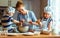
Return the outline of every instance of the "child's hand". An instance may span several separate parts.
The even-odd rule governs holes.
[[[39,24],[42,29],[42,23],[40,19],[39,19],[35,22]]]
[[[39,18],[36,22],[36,23],[41,24],[39,23],[41,22]]]

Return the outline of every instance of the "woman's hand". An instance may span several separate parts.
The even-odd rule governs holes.
[[[38,23],[30,21],[29,22],[29,23],[34,25],[38,25]]]
[[[20,26],[21,24],[21,22],[17,23],[16,25]]]

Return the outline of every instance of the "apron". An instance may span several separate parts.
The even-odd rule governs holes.
[[[48,19],[42,19],[42,25],[43,23],[42,30],[44,31],[48,31]]]
[[[25,16],[21,15],[20,18],[20,20],[24,19],[26,23],[27,22],[32,21],[32,19],[29,13],[29,11]],[[39,26],[37,25],[31,25],[30,23],[29,28],[29,29],[36,30],[34,29],[38,29]]]

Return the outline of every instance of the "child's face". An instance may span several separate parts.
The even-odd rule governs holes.
[[[50,18],[50,14],[46,13],[43,14],[44,18]]]

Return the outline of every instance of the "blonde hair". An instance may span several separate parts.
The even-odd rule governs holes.
[[[6,8],[4,13],[9,15],[11,13],[15,13],[15,9],[13,7],[10,7]]]

